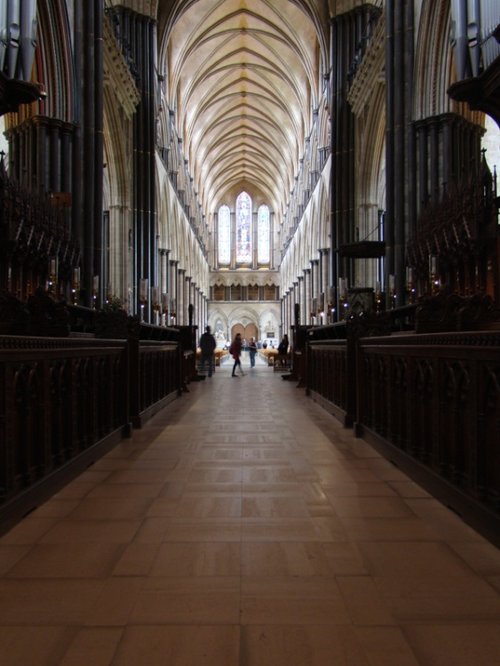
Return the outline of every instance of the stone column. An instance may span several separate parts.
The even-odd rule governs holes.
[[[315,259],[311,261],[312,269],[312,298],[318,298],[319,296],[320,283],[319,276],[319,259]]]
[[[130,270],[130,252],[128,236],[128,231],[130,224],[131,212],[127,205],[115,205],[110,207],[109,212],[109,252],[108,283],[105,287],[111,286],[112,294],[120,298],[124,301],[129,301],[129,313],[134,311],[133,284],[133,277]]]
[[[305,318],[306,314],[304,305],[305,303],[305,288],[304,275],[300,275],[298,278],[298,295],[297,293],[298,298],[297,302],[299,306],[299,311],[300,319],[298,323],[301,324],[305,323]]]
[[[159,284],[160,290],[160,294],[169,293],[169,273],[168,268],[169,262],[168,260],[169,250],[164,249],[160,249],[160,280]]]
[[[295,305],[300,302],[299,287],[299,282],[294,280],[293,287],[293,298],[291,299],[289,315],[289,327],[287,333],[289,339],[292,339],[291,332],[291,326],[295,324]]]
[[[302,320],[305,325],[309,324],[311,320],[310,318],[311,306],[311,269],[308,268],[304,270],[304,280],[303,299],[304,307]]]
[[[288,327],[288,303],[289,293],[288,291],[283,295],[282,302],[282,316],[281,335]]]
[[[173,319],[170,318],[169,323],[173,325],[178,323],[179,295],[179,284],[178,261],[174,260],[170,260],[170,276],[171,278],[169,282],[171,291],[170,293],[169,316],[173,313],[177,316]]]
[[[332,282],[330,278],[330,273],[329,269],[330,267],[329,262],[329,258],[330,250],[326,248],[321,250],[322,256],[322,281],[321,290],[325,295],[325,299],[328,294],[328,289]]]

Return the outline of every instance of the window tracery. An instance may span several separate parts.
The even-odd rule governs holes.
[[[258,210],[257,235],[257,261],[259,265],[265,265],[270,263],[270,218],[269,207],[266,205],[261,205]]]
[[[234,268],[247,267],[263,267],[270,266],[272,249],[271,236],[271,214],[269,206],[265,204],[260,205],[254,214],[252,198],[247,192],[243,191],[236,198],[232,214],[230,205],[224,204],[219,208],[217,218],[217,266],[222,267],[230,267]]]
[[[250,264],[252,260],[252,201],[250,196],[245,192],[241,192],[236,201],[236,264]]]
[[[226,266],[230,264],[231,252],[231,236],[230,211],[229,206],[224,205],[220,207],[218,217],[218,259],[219,265],[224,265]]]

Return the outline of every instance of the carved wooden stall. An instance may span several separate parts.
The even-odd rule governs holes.
[[[415,236],[408,244],[408,264],[413,270],[417,294],[436,294],[441,291],[462,296],[468,296],[474,294],[490,296],[496,306],[500,307],[500,267],[498,257],[498,203],[496,183],[484,159],[479,177],[471,177],[451,187],[440,200],[429,204],[421,214]]]
[[[498,451],[500,436],[500,332],[486,332],[404,336],[360,340],[358,348],[357,378],[358,392],[356,425],[358,433],[373,443],[388,457],[428,487],[446,503],[487,532],[489,537],[500,541],[500,470]]]
[[[416,329],[428,333],[396,332],[380,336],[370,322],[346,322],[343,338],[317,339],[313,337],[328,336],[328,331],[311,329],[306,351],[307,393],[348,427],[353,426],[355,433],[371,442],[388,458],[402,468],[494,541],[500,544],[500,466],[498,462],[498,443],[500,439],[500,313],[487,297],[437,297],[421,303],[416,312]],[[380,330],[389,320],[383,314],[379,318]]]
[[[69,300],[73,283],[73,271],[78,267],[80,260],[80,252],[79,245],[71,235],[68,214],[68,199],[28,191],[7,175],[3,154],[0,160],[0,288],[24,301],[31,297],[39,287],[46,288]]]
[[[27,327],[34,334],[30,336],[0,335],[0,532],[9,528],[25,514],[105,453],[124,437],[129,436],[132,427],[139,427],[156,412],[181,393],[186,372],[184,352],[179,340],[179,332],[174,329],[165,332],[172,340],[140,340],[140,327],[134,319],[126,337],[111,339],[100,339],[88,332],[79,337],[64,336],[58,337],[37,336],[27,310]]]

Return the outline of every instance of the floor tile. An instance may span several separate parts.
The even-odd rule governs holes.
[[[498,622],[478,624],[467,622],[463,622],[458,625],[442,623],[438,625],[408,626],[404,628],[404,632],[420,663],[426,666],[477,666],[495,666],[499,663],[500,647],[500,634]]]
[[[263,366],[235,383],[230,377],[230,367],[218,369],[211,381],[192,383],[189,393],[175,401],[0,538],[0,664],[8,666],[337,666],[497,666],[500,649],[500,551],[321,408],[294,386]],[[248,404],[258,402],[251,413]]]
[[[149,572],[150,576],[163,577],[213,576],[222,577],[232,577],[240,575],[241,563],[241,547],[239,543],[231,542],[206,542],[198,543],[190,542],[186,543],[163,543],[158,550],[153,564]]]
[[[123,628],[95,627],[83,628],[76,634],[60,662],[58,662],[58,666],[111,666],[115,654],[123,634]]]
[[[242,627],[242,666],[371,666],[361,644],[357,639],[354,631],[349,627],[338,627],[325,625],[313,626],[290,626],[259,625]]]
[[[74,635],[75,630],[64,625],[58,626],[0,626],[0,656],[2,666],[46,666],[50,664],[62,664],[61,660]],[[98,661],[95,666],[101,666]]]
[[[137,666],[141,664],[149,666],[163,666],[167,665],[178,666],[239,666],[240,638],[240,629],[237,625],[221,626],[202,626],[171,625],[167,626],[132,626],[126,629],[116,655],[113,661],[113,666]]]
[[[110,574],[123,551],[123,546],[118,544],[97,542],[87,543],[76,543],[71,542],[63,544],[39,544],[32,547],[26,555],[9,570],[8,578],[22,578],[26,579],[35,578],[101,578]]]
[[[161,624],[182,624],[203,625],[214,624],[237,625],[240,620],[240,582],[238,578],[228,577],[195,577],[179,578],[168,577],[164,578],[149,578],[146,586],[139,594],[130,616],[130,624],[150,625]]]

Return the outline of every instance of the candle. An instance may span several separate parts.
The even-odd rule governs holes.
[[[168,309],[169,297],[168,293],[163,293],[161,294],[161,298],[162,308],[165,313]]]
[[[148,283],[148,279],[141,279],[140,282],[140,301],[144,302],[147,301]]]
[[[79,286],[80,284],[80,267],[77,267],[73,269],[73,283],[75,287]]]
[[[152,302],[155,307],[159,305],[159,288],[155,286],[151,289],[152,298]]]
[[[96,295],[99,289],[99,277],[98,275],[94,275],[93,278],[92,282],[93,294]]]

